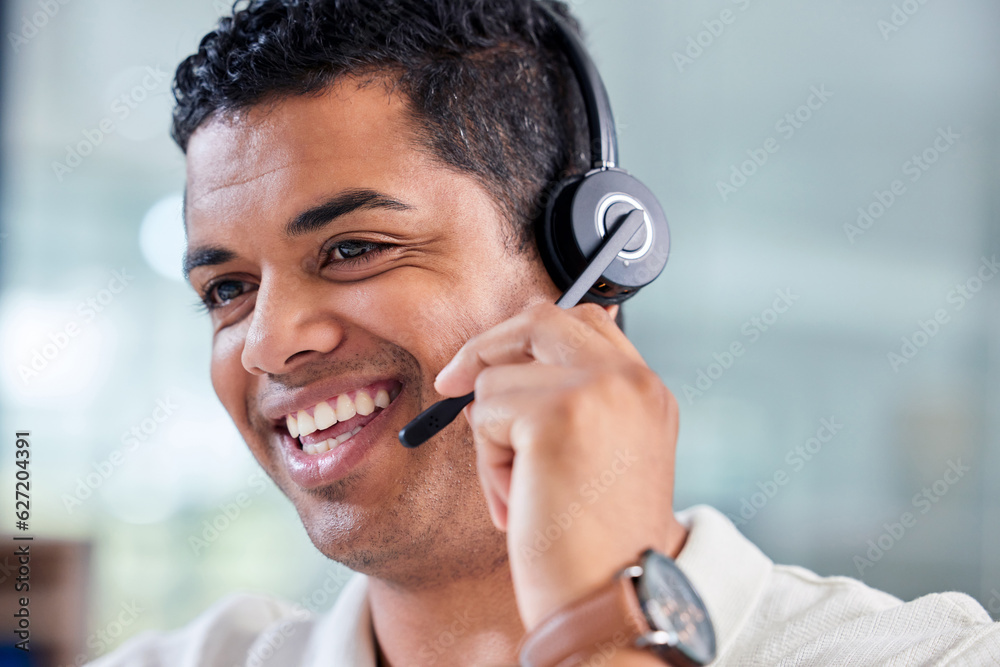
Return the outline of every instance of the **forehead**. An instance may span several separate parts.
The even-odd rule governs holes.
[[[379,187],[403,193],[413,188],[413,174],[429,166],[430,154],[417,148],[416,134],[403,97],[377,82],[359,87],[357,80],[343,79],[318,95],[289,97],[209,120],[192,135],[187,150],[187,197],[185,203],[189,234],[194,233],[205,216],[216,222],[222,216],[239,215],[245,222],[249,213],[267,210],[272,213],[290,212],[334,191],[354,187]]]

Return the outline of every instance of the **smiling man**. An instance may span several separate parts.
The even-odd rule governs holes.
[[[540,207],[555,180],[588,169],[587,121],[577,83],[556,41],[551,16],[533,1],[419,0],[380,1],[256,0],[221,23],[177,69],[174,136],[187,158],[185,271],[209,312],[213,327],[211,375],[215,390],[260,465],[294,505],[312,541],[323,554],[357,572],[330,613],[315,619],[282,602],[248,595],[224,600],[179,632],[136,638],[100,665],[241,666],[501,665],[523,664],[644,666],[697,664],[718,643],[718,665],[983,663],[1000,655],[997,627],[972,599],[959,593],[931,596],[906,604],[847,578],[822,579],[799,568],[775,566],[716,511],[703,506],[674,515],[672,501],[678,406],[616,324],[619,307],[584,304],[565,311],[553,305],[560,292],[538,255],[533,230]],[[476,391],[476,400],[448,427],[417,450],[401,447],[396,433],[432,402]],[[645,647],[634,634],[674,646],[671,650]],[[637,599],[656,601],[659,607],[639,609]]]

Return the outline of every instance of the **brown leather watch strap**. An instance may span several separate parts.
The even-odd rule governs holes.
[[[579,664],[596,654],[614,652],[626,646],[633,646],[636,639],[650,631],[649,625],[643,613],[631,578],[620,574],[610,582],[591,594],[558,610],[546,618],[521,641],[520,657],[521,667],[571,667]]]

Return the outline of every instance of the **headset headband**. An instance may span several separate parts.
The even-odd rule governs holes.
[[[616,131],[609,96],[597,69],[578,36],[562,17],[543,1],[538,3],[552,20],[555,26],[564,51],[576,76],[586,107],[592,164],[593,169],[605,169],[617,167],[618,153]]]

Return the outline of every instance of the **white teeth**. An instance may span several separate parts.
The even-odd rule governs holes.
[[[307,444],[303,445],[303,450],[306,454],[315,455],[324,453],[333,449],[355,435],[362,430],[363,426],[357,426],[351,431],[340,435],[335,438],[328,439],[316,444]]]
[[[352,431],[342,434],[336,438],[337,444],[340,444],[357,434],[363,427],[357,425]]]
[[[363,416],[367,416],[373,412],[375,408],[375,405],[370,395],[366,391],[362,390],[357,393],[355,400],[355,404],[357,413]]]
[[[286,425],[289,432],[292,438],[297,438],[299,435],[298,421],[294,415],[289,414],[286,418]]]
[[[354,403],[346,394],[342,394],[337,397],[336,412],[338,421],[345,421],[355,416],[357,413]]]
[[[297,419],[299,431],[299,436],[309,435],[317,430],[313,417],[303,410],[300,410],[297,415]]]
[[[315,407],[313,416],[316,428],[319,430],[323,430],[337,423],[338,419],[337,415],[328,403],[324,401],[320,403]]]
[[[294,415],[286,415],[286,425],[290,436],[296,438],[329,428],[335,424],[352,418],[357,414],[367,416],[373,413],[376,408],[384,409],[400,394],[400,388],[395,387],[391,390],[379,389],[373,398],[367,390],[359,390],[353,402],[347,394],[342,394],[331,400],[321,402],[314,407],[312,416],[304,410],[300,410]],[[334,438],[329,442],[337,442]]]

